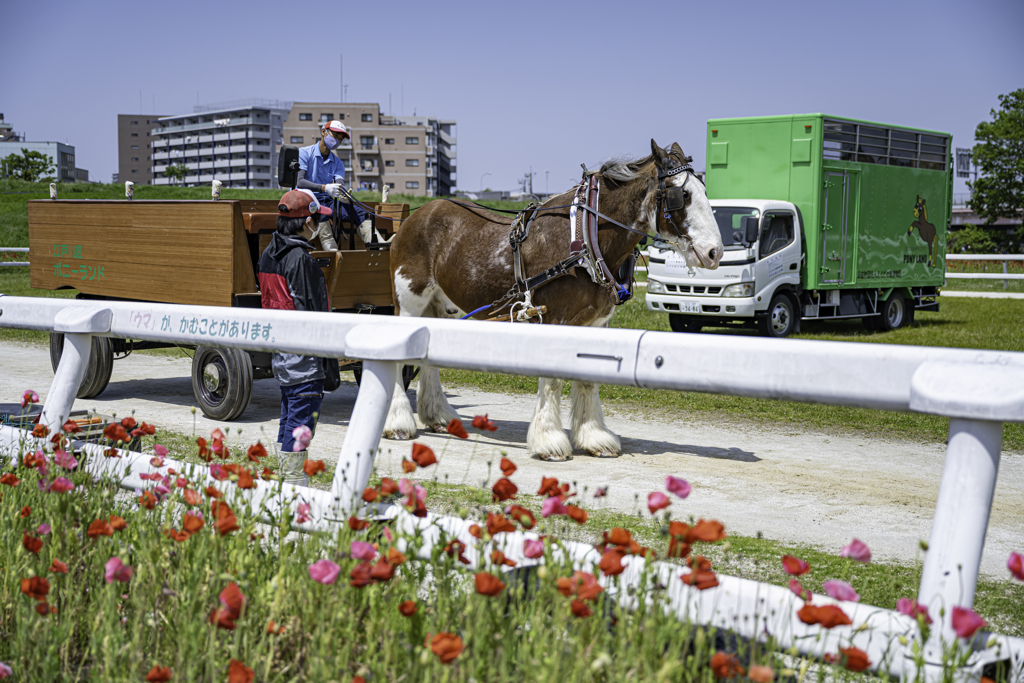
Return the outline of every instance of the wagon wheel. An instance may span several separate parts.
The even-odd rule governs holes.
[[[903,295],[898,292],[893,292],[890,296],[881,306],[881,315],[877,323],[881,331],[890,331],[898,329],[909,324],[912,317],[911,309]]]
[[[194,353],[192,368],[192,386],[195,398],[204,415],[212,419],[222,421],[230,421],[240,416],[248,405],[251,395],[253,377],[252,364],[248,353],[243,350],[203,346],[199,346]]]
[[[77,398],[92,398],[103,392],[108,385],[112,372],[113,360],[113,348],[109,338],[94,336],[90,355],[82,381],[76,394]],[[56,372],[63,352],[64,342],[64,333],[50,332],[50,356],[52,368]]]
[[[419,374],[419,366],[408,365],[404,365],[402,369],[402,376],[404,389],[407,391],[412,381]],[[361,384],[362,366],[358,363],[352,370],[357,386]]]

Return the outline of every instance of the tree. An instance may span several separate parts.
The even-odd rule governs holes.
[[[949,231],[947,239],[947,253],[965,253],[988,254],[996,253],[997,249],[996,245],[989,234],[983,229],[968,223],[962,229],[955,231]]]
[[[1000,110],[991,110],[992,122],[979,122],[975,134],[976,144],[972,150],[972,156],[979,169],[980,177],[974,182],[967,182],[973,193],[968,206],[988,223],[994,223],[999,217],[1015,217],[1024,207],[1024,87],[1005,95],[999,95]]]
[[[51,156],[21,148],[21,155],[11,153],[1,161],[7,169],[7,174],[12,175],[28,182],[36,182],[40,180],[52,181],[52,177],[46,177],[56,169]]]
[[[189,168],[185,164],[169,165],[165,171],[166,177],[183,182],[189,172]]]

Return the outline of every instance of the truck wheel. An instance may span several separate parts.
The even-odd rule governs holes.
[[[762,336],[780,338],[789,336],[796,328],[796,319],[793,301],[787,294],[776,294],[770,302],[766,316],[759,321],[760,332]]]
[[[883,304],[881,310],[881,315],[878,319],[878,323],[880,331],[890,331],[898,329],[909,323],[910,316],[908,306],[904,297],[898,292],[893,292],[890,296]]]
[[[112,373],[113,359],[113,349],[109,338],[93,336],[92,350],[82,382],[77,393],[77,398],[92,398],[103,392],[108,385]],[[50,357],[52,367],[55,373],[63,352],[64,340],[64,333],[50,332]]]
[[[702,330],[703,324],[699,318],[678,314],[669,313],[669,320],[671,329],[676,332],[698,333]]]
[[[413,379],[419,374],[419,366],[408,365],[404,365],[402,369],[402,377],[404,389],[407,391]],[[362,367],[361,365],[355,365],[352,370],[357,386],[361,385]]]
[[[194,353],[192,368],[192,385],[195,398],[204,415],[217,421],[230,421],[240,416],[248,405],[251,395],[253,377],[251,359],[246,351],[205,346],[199,346]]]

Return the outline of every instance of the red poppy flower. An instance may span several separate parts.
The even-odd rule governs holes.
[[[266,633],[270,635],[280,635],[285,632],[285,627],[277,624],[273,620],[269,620],[266,629]]]
[[[212,505],[211,511],[215,519],[214,526],[220,536],[225,536],[239,529],[236,516],[227,504],[220,501],[214,501]]]
[[[190,536],[189,532],[179,531],[174,528],[168,528],[163,531],[164,535],[168,538],[177,542],[185,542]]]
[[[262,479],[267,481],[271,480],[274,476],[274,470],[267,467],[264,467],[260,475]]]
[[[540,496],[555,496],[560,494],[561,492],[558,486],[558,479],[556,478],[542,477],[542,480],[540,488],[536,494]]]
[[[21,518],[25,518],[29,516],[31,513],[31,507],[27,506],[24,506],[20,512],[20,514]]]
[[[411,458],[415,463],[421,467],[426,467],[438,463],[433,451],[428,447],[422,444],[416,443],[412,443],[412,453]]]
[[[385,582],[389,581],[393,578],[395,570],[391,563],[382,557],[373,565],[370,571],[370,575],[373,580],[379,582]]]
[[[307,475],[311,477],[326,470],[325,463],[323,460],[310,460],[306,459],[303,464],[303,469]]]
[[[46,425],[40,424],[36,424],[32,431],[32,435],[37,438],[44,438],[50,433],[49,429]]]
[[[213,498],[220,498],[223,494],[219,490],[212,486],[208,486],[204,491],[207,496]]]
[[[528,509],[519,505],[511,505],[505,511],[509,518],[520,523],[523,528],[528,530],[533,528],[537,522],[532,512]]]
[[[468,529],[468,533],[472,536],[478,539],[482,539],[482,532],[481,527],[477,524],[472,524]]]
[[[157,503],[156,497],[152,491],[147,490],[139,497],[138,501],[141,506],[148,510],[153,510]]]
[[[752,665],[748,673],[748,678],[756,683],[771,683],[774,679],[774,672],[769,666],[759,665]]]
[[[123,426],[116,423],[114,423],[107,426],[104,431],[104,436],[112,441],[126,443],[129,441],[129,436]]]
[[[492,563],[498,566],[503,566],[515,567],[517,563],[515,561],[508,558],[499,550],[493,550],[490,557]]]
[[[195,514],[187,513],[182,517],[182,526],[184,531],[190,534],[194,534],[199,532],[204,527],[205,523],[204,519]]]
[[[847,669],[856,672],[860,672],[865,670],[870,667],[871,663],[866,652],[855,647],[839,648],[840,653],[843,655],[842,665]]]
[[[378,496],[378,490],[372,487],[366,487],[363,492],[361,497],[365,502],[370,503],[376,500]]]
[[[127,430],[134,429],[137,425],[136,421],[133,417],[129,416],[124,418],[123,418],[120,424],[123,428]]]
[[[783,565],[784,571],[789,574],[797,576],[805,574],[810,571],[810,567],[808,563],[800,559],[790,555],[784,555],[781,560]]]
[[[114,530],[112,525],[107,520],[101,519],[97,519],[89,525],[86,533],[88,537],[94,539],[101,535],[106,536],[112,536]]]
[[[415,471],[417,467],[415,463],[409,460],[403,459],[402,462],[402,468],[404,473],[411,473]]]
[[[246,666],[241,662],[232,658],[229,663],[228,676],[228,683],[254,683],[254,670]]]
[[[7,473],[0,476],[0,484],[8,485],[12,487],[17,486],[20,481],[13,473]]]
[[[63,562],[55,558],[52,561],[49,570],[52,573],[68,573],[67,565]]]
[[[463,650],[464,646],[461,638],[456,634],[445,632],[441,632],[433,636],[430,642],[431,651],[439,658],[442,663],[448,664],[455,660]]]
[[[609,548],[603,554],[598,568],[607,576],[613,576],[621,574],[625,569],[621,562],[625,555],[623,551],[617,548]]]
[[[596,599],[604,589],[598,584],[596,577],[592,574],[584,572],[576,571],[571,578],[567,577],[559,578],[556,583],[558,591],[567,597],[575,594],[579,599],[592,601]]]
[[[805,588],[802,585],[797,579],[791,579],[789,582],[789,589],[796,595],[805,601],[809,601],[813,598],[813,594]]]
[[[461,421],[454,417],[447,425],[447,431],[451,434],[462,439],[467,439],[469,435],[465,429]]]
[[[502,514],[489,513],[487,519],[487,530],[490,535],[494,536],[498,533],[506,532],[510,533],[515,532],[515,525]]]
[[[38,554],[39,550],[43,547],[43,543],[40,538],[24,533],[23,536],[23,547],[28,551],[34,554]]]
[[[723,652],[719,651],[710,659],[710,665],[713,673],[716,678],[725,679],[745,675],[745,670],[739,663],[737,658],[733,655],[727,655]]]
[[[138,429],[138,431],[142,434],[151,436],[155,434],[155,426],[152,425],[145,422],[142,422]]]
[[[350,573],[350,586],[360,588],[373,583],[373,579],[371,575],[372,566],[367,562],[361,562],[354,567]]]
[[[629,531],[619,527],[616,527],[611,530],[604,532],[603,536],[605,544],[608,544],[622,546],[628,546],[632,541],[632,537]]]
[[[830,629],[839,626],[852,624],[851,620],[840,608],[833,605],[827,605],[819,607],[806,603],[797,613],[798,618],[804,623],[810,625],[819,625],[826,629]]]
[[[392,495],[400,491],[398,484],[391,479],[386,477],[381,479],[380,489],[380,493],[385,496]]]
[[[69,434],[78,433],[82,431],[79,425],[76,421],[69,419],[62,425],[62,429],[65,433]]]
[[[147,674],[145,680],[148,683],[166,683],[170,681],[172,677],[172,673],[169,667],[162,667],[155,665]]]
[[[473,427],[480,430],[492,431],[496,431],[497,425],[488,419],[488,415],[475,416],[472,422]]]
[[[692,569],[690,573],[681,576],[682,581],[687,584],[693,586],[699,590],[704,590],[715,587],[719,585],[716,574],[710,570],[710,562],[707,569],[699,567]]]
[[[607,487],[597,487],[593,497],[596,498],[601,498],[607,496]]]
[[[229,458],[230,454],[228,447],[221,439],[214,438],[210,449],[221,459],[225,459]]]
[[[724,527],[719,521],[700,519],[697,524],[688,530],[686,541],[689,543],[700,542],[716,542],[728,538],[724,531]]]
[[[192,506],[196,506],[201,503],[201,499],[196,491],[187,487],[183,493],[184,500],[188,505]]]
[[[247,451],[247,457],[252,461],[257,463],[263,458],[267,457],[267,451],[260,441],[249,447]]]
[[[574,505],[566,506],[568,516],[581,525],[586,523],[588,518],[588,513],[584,510]]]
[[[496,482],[492,489],[494,500],[499,502],[514,499],[518,491],[517,486],[509,479],[503,477]]]
[[[506,457],[502,457],[500,463],[500,468],[502,472],[505,477],[509,477],[517,470],[517,466],[509,459]]]
[[[574,599],[571,603],[571,610],[573,615],[578,618],[586,618],[592,616],[593,612],[589,608],[586,603],[579,599]]]
[[[251,472],[242,468],[238,475],[238,480],[236,485],[241,489],[252,489],[256,487],[254,479]]]
[[[29,597],[39,601],[45,601],[50,589],[49,582],[44,577],[36,576],[34,577],[21,579],[20,586],[22,592]]]
[[[388,562],[395,566],[399,566],[407,561],[406,556],[393,547],[388,549],[387,558]]]
[[[110,515],[109,520],[110,525],[114,531],[122,531],[127,527],[127,523],[124,518],[116,515]]]
[[[472,562],[464,555],[466,545],[456,539],[449,542],[442,551],[450,556],[455,557],[462,563],[468,565]]]
[[[111,458],[120,458],[121,456],[120,452],[115,448],[111,447],[103,451],[104,457]]]
[[[238,619],[246,602],[246,598],[235,582],[231,582],[221,591],[218,597],[221,603],[233,619]]]
[[[207,441],[200,436],[196,441],[198,448],[198,456],[206,462],[210,462],[212,459],[212,454],[208,447]]]
[[[416,602],[412,600],[406,600],[399,604],[398,609],[401,614],[405,617],[410,617],[414,615],[418,612],[418,606]]]
[[[369,522],[357,518],[353,516],[348,518],[348,525],[351,530],[357,531],[365,529],[369,526]]]
[[[42,616],[47,616],[50,612],[50,606],[45,601],[39,603],[35,606],[35,610]],[[55,607],[54,610],[55,613]]]

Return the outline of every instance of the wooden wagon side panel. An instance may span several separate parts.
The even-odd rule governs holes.
[[[257,293],[256,276],[249,247],[247,234],[243,219],[242,207],[236,202],[232,202],[233,206],[232,225],[232,270],[233,276],[232,287],[234,294]]]
[[[386,251],[340,251],[338,252],[311,252],[314,258],[331,258],[331,265],[323,267],[331,299],[331,306],[335,309],[352,309],[362,304],[376,306],[392,306],[393,302],[390,278],[390,253]]]
[[[169,303],[230,306],[232,302],[235,253],[234,235],[242,230],[240,213],[232,202],[186,201],[40,201],[29,201],[30,251],[30,280],[32,288],[47,289],[74,288],[91,295]]]

